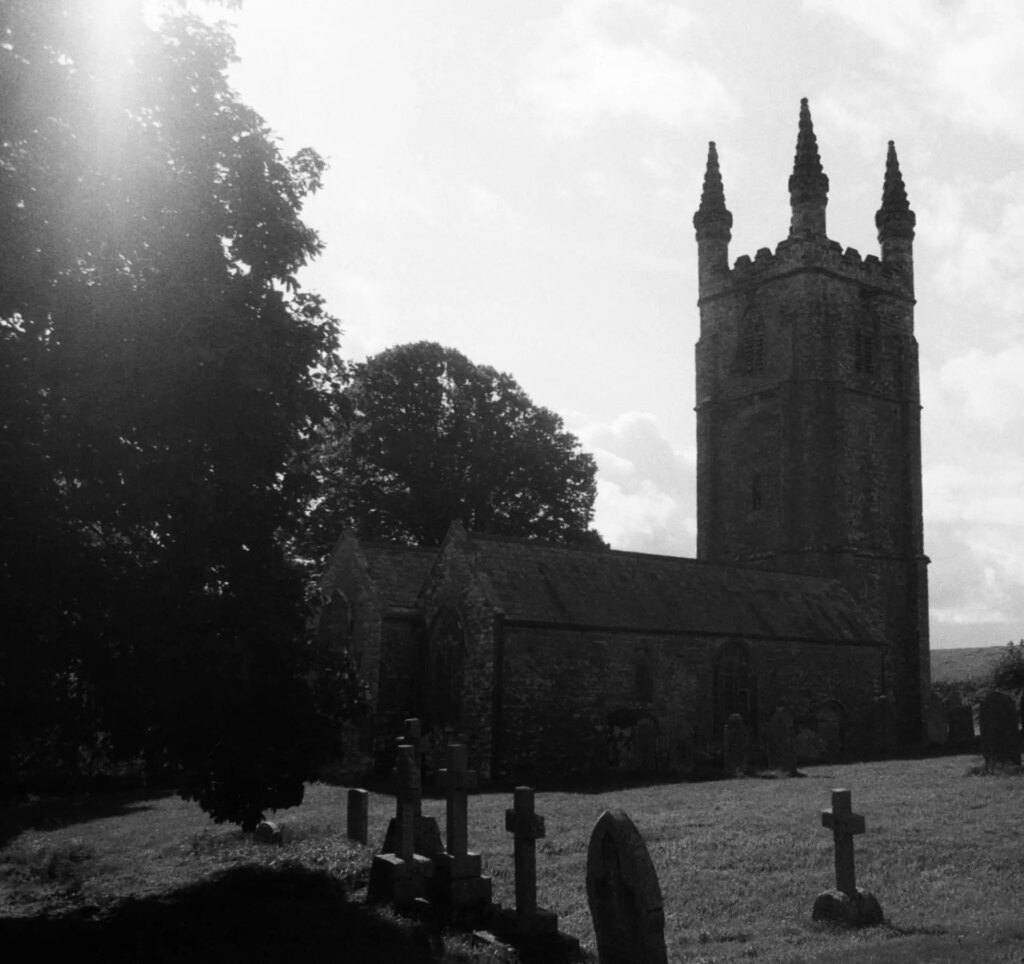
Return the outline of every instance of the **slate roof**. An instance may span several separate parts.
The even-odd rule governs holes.
[[[370,575],[380,595],[380,603],[386,607],[413,607],[438,552],[437,548],[426,548],[392,545],[380,545],[366,544],[361,547]]]
[[[641,553],[569,548],[473,533],[464,535],[477,572],[486,577],[492,592],[492,602],[504,612],[507,621],[662,633],[775,638],[884,645],[885,639],[847,591],[835,580]]]

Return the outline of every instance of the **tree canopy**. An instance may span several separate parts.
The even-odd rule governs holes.
[[[556,414],[535,404],[510,376],[485,365],[476,365],[456,350],[426,341],[391,348],[354,367],[351,380],[337,400],[335,417],[321,429],[320,453],[315,466],[320,496],[311,514],[312,530],[322,553],[345,527],[353,527],[362,538],[438,546],[454,519],[476,531],[600,545],[600,537],[590,528],[595,494],[595,464]]]
[[[294,467],[311,425],[321,419],[338,343],[337,327],[318,296],[301,290],[294,275],[322,246],[299,216],[303,200],[319,187],[325,162],[309,148],[286,158],[259,114],[241,102],[226,80],[234,48],[223,29],[186,14],[169,17],[156,29],[143,20],[142,2],[122,5],[119,23],[89,0],[11,0],[0,7],[0,437],[0,613],[7,640],[0,663],[0,697],[5,757],[11,766],[45,734],[68,754],[80,753],[84,735],[102,731],[118,754],[145,752],[191,774],[188,792],[218,817],[250,823],[264,808],[298,802],[326,720],[305,679],[315,659],[303,639],[302,580],[282,548],[310,499],[310,479]]]

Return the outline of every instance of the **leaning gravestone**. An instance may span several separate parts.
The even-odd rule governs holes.
[[[587,859],[586,887],[597,943],[599,964],[665,964],[667,958],[664,934],[664,916],[661,890],[652,861],[642,838],[628,815],[621,810],[603,812],[591,834]]]
[[[979,716],[982,752],[986,764],[1005,764],[1020,765],[1021,761],[1019,724],[1018,711],[1011,696],[1000,692],[990,692],[981,703]]]

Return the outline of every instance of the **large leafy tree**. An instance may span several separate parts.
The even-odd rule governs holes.
[[[311,515],[311,530],[321,553],[345,526],[354,528],[363,538],[438,546],[454,519],[476,531],[538,538],[550,541],[603,544],[590,526],[595,495],[595,464],[555,413],[534,404],[513,378],[488,366],[476,365],[456,350],[426,341],[388,349],[353,368],[351,380],[337,401],[335,417],[321,430],[320,456],[315,466],[321,493]]]
[[[0,7],[0,412],[0,612],[5,640],[0,666],[0,709],[7,759],[45,744],[76,755],[100,731],[115,752],[158,756],[190,775],[186,790],[216,816],[249,824],[265,809],[297,802],[327,721],[308,684],[317,658],[303,642],[302,583],[282,548],[309,498],[307,478],[291,468],[311,425],[322,418],[324,391],[337,347],[337,328],[317,296],[300,290],[294,273],[320,250],[320,240],[300,219],[301,201],[319,186],[324,162],[310,149],[285,158],[260,116],[238,99],[225,77],[234,52],[227,33],[192,16],[170,15],[157,29],[144,21],[141,0],[113,6],[81,0],[9,0]]]

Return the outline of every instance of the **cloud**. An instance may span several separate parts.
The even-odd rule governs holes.
[[[695,548],[695,454],[675,451],[662,433],[655,417],[648,413],[632,411],[619,416],[611,424],[593,423],[572,429],[594,456],[598,466],[595,526],[615,549],[693,556]]]
[[[682,49],[691,35],[691,15],[676,5],[655,0],[628,3],[623,0],[570,0],[556,17],[535,24],[531,30],[533,45],[524,62],[519,79],[520,95],[541,114],[552,133],[580,134],[601,119],[638,119],[676,129],[710,117],[738,114],[738,102],[727,90],[717,74]]]
[[[473,182],[466,188],[466,209],[473,218],[506,229],[517,229],[523,226],[523,218],[521,213],[509,199],[488,188]]]
[[[946,362],[939,370],[937,387],[941,395],[940,408],[948,410],[948,415],[970,423],[964,427],[973,433],[1005,433],[1007,437],[1020,439],[1024,434],[1024,391],[1021,384],[1021,373],[1024,369],[1024,345],[1017,344],[998,351],[988,352],[975,348]],[[998,451],[999,464],[1013,463],[1012,453]],[[1024,481],[1024,475],[1018,475],[1018,484]]]
[[[1020,96],[1020,51],[1024,45],[1024,8],[1014,0],[905,0],[895,3],[888,0],[805,0],[806,8],[841,18],[887,50],[886,73],[912,75],[924,82],[919,101],[921,107],[990,132],[1019,141],[1024,139],[1024,100]]]

